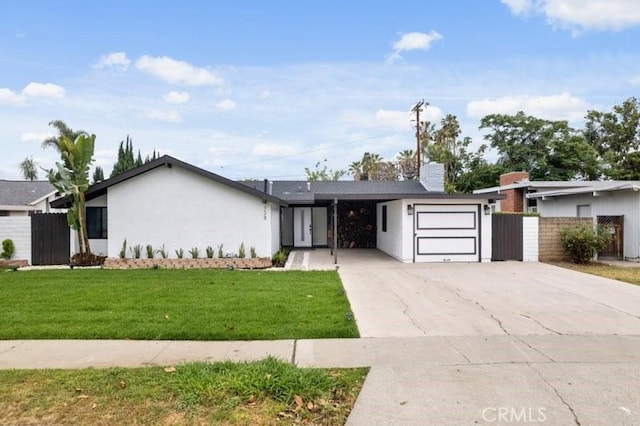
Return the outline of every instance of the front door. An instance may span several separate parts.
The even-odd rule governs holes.
[[[294,247],[312,247],[312,207],[296,207],[293,209],[294,217]]]

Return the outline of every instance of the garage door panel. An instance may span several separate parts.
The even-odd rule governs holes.
[[[415,222],[415,262],[475,262],[479,261],[480,228],[479,223],[479,205],[459,204],[416,204],[414,206]]]
[[[418,212],[417,217],[417,230],[430,230],[441,229],[448,230],[469,229],[473,230],[477,228],[476,219],[476,212],[474,211],[463,212],[457,211],[444,211],[440,212]]]
[[[477,254],[477,241],[475,237],[419,237],[417,240],[417,255],[448,255],[452,254],[461,255],[473,255]]]

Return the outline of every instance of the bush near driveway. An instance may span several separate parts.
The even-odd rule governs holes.
[[[0,299],[3,305],[0,311],[0,339],[122,339],[171,340],[245,340],[359,337],[339,276],[335,271],[312,272],[298,271],[158,270],[74,270],[2,272],[0,276]]]

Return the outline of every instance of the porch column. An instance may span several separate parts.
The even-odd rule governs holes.
[[[337,255],[337,232],[338,228],[337,224],[338,216],[337,211],[338,199],[336,198],[334,199],[333,208],[333,248],[334,264],[338,264]]]

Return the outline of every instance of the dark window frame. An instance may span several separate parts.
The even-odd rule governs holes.
[[[86,207],[87,229],[87,234],[89,239],[108,239],[108,220],[107,207]],[[95,218],[96,214],[98,218]]]
[[[387,232],[387,207],[388,206],[384,205],[382,207],[382,221],[381,226],[382,232]]]

